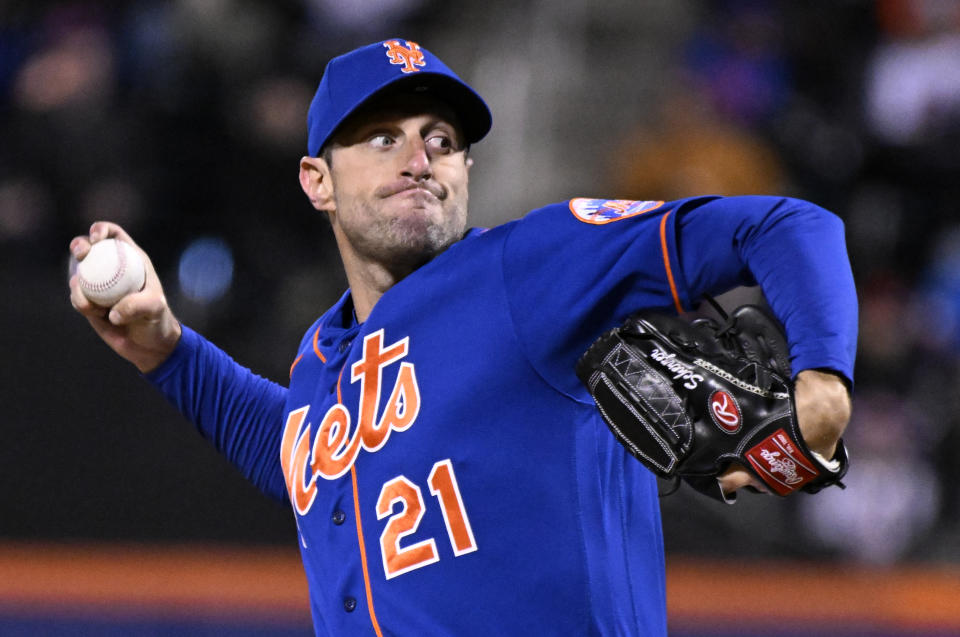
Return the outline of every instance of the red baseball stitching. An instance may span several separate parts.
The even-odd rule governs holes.
[[[119,240],[114,240],[117,252],[119,267],[112,277],[108,280],[96,283],[86,280],[81,274],[80,281],[82,287],[94,292],[102,292],[116,285],[124,274],[127,266],[127,261],[126,254]]]

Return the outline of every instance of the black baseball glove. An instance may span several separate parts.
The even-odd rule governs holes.
[[[641,311],[629,317],[624,324],[605,333],[588,349],[577,364],[577,374],[593,396],[602,416],[618,440],[638,459],[660,477],[685,481],[699,491],[726,502],[734,502],[735,494],[723,495],[716,478],[734,461],[743,464],[774,493],[784,497],[800,489],[812,493],[840,482],[848,467],[847,453],[841,440],[833,460],[824,460],[805,445],[797,423],[787,344],[779,323],[758,306],[746,305],[735,310],[722,324],[709,318],[692,321],[652,311]]]

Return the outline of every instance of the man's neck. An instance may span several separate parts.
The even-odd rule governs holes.
[[[392,264],[388,267],[380,262],[365,260],[349,250],[341,250],[341,256],[350,288],[357,320],[361,323],[365,321],[376,304],[386,291],[417,269],[419,265],[408,265]]]
[[[359,322],[364,322],[367,318],[375,305],[383,294],[401,279],[378,264],[366,264],[365,267],[345,268],[352,295],[356,317]]]

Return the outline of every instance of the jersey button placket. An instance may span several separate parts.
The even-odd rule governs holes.
[[[335,525],[342,525],[346,519],[346,515],[343,511],[338,509],[338,510],[334,511],[331,517],[332,520]]]
[[[353,612],[357,606],[357,600],[354,598],[349,596],[344,598],[343,605],[344,610],[349,613]]]

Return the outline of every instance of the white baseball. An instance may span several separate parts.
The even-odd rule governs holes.
[[[87,255],[77,266],[79,287],[88,300],[100,306],[111,307],[128,294],[139,291],[143,288],[145,280],[145,265],[138,251],[126,242],[114,239],[104,239],[92,245]]]

